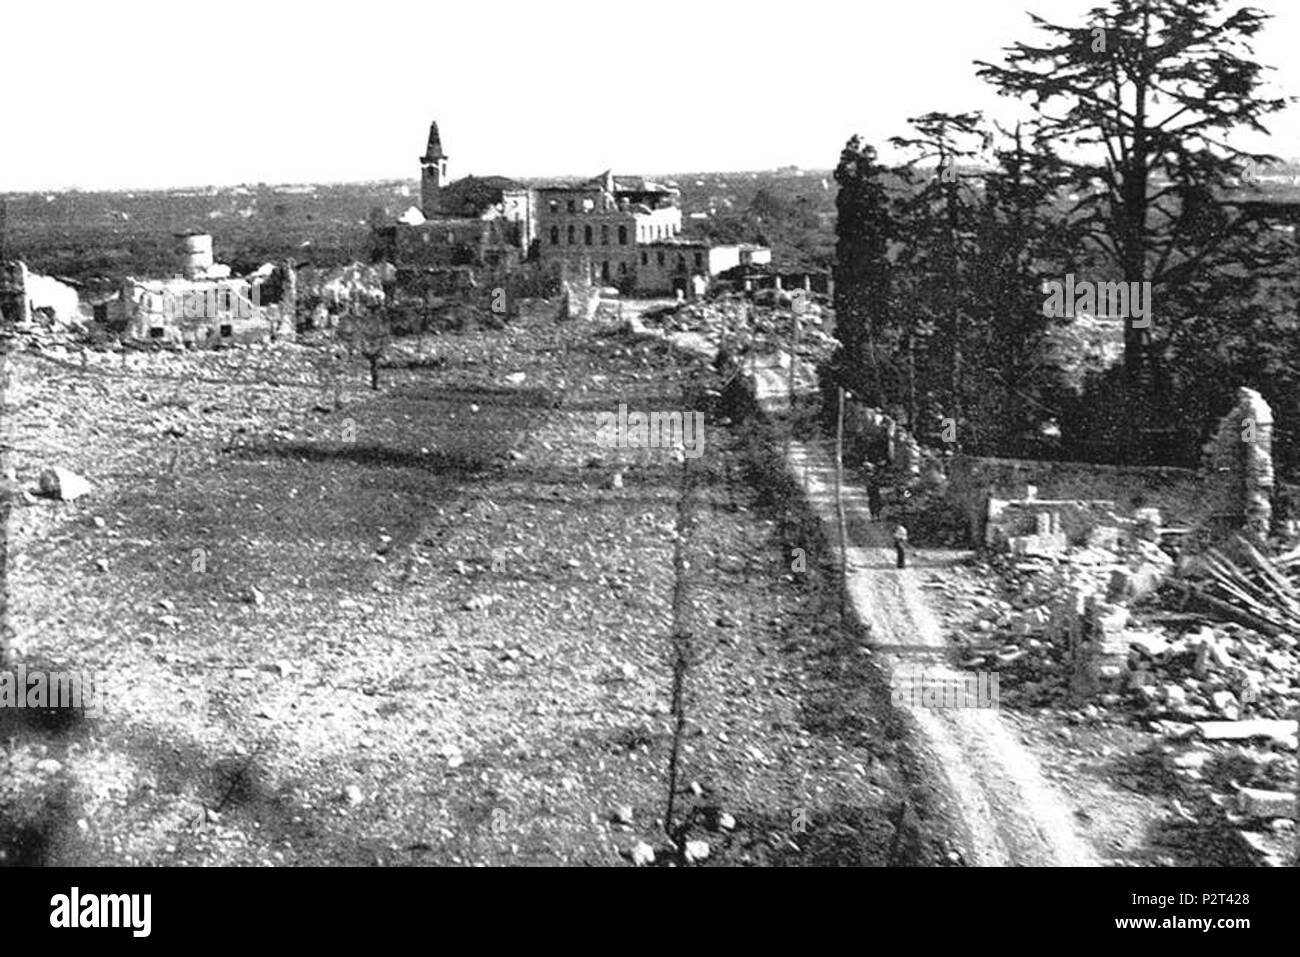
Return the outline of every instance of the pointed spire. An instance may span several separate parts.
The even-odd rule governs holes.
[[[446,154],[443,151],[437,122],[436,120],[431,123],[426,153],[422,159],[430,161],[446,158]]]

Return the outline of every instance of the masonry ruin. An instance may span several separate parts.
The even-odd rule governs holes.
[[[1257,391],[1242,386],[1237,392],[1237,404],[1220,421],[1218,429],[1205,448],[1205,473],[1211,496],[1211,511],[1207,522],[1210,532],[1216,539],[1223,540],[1241,532],[1256,547],[1262,547],[1269,534],[1272,516],[1272,498],[1275,486],[1272,452],[1274,422],[1271,408]]]
[[[26,326],[39,319],[61,324],[80,322],[81,317],[80,299],[77,290],[56,278],[35,273],[22,261],[0,262],[0,322],[11,325]]]
[[[8,324],[27,324],[31,318],[29,301],[27,295],[27,283],[28,273],[27,266],[21,261],[0,262],[0,322]]]
[[[116,296],[95,306],[95,320],[110,330],[131,339],[194,347],[207,347],[293,338],[295,334],[296,301],[296,276],[292,264],[266,265],[248,277],[233,277],[229,267],[214,261],[211,235],[188,233],[178,236],[178,276],[164,279],[124,278]]]

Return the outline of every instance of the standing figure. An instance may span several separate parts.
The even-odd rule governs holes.
[[[906,529],[901,523],[895,526],[893,533],[893,538],[896,555],[896,568],[903,569],[906,565],[906,547],[908,540],[908,534]]]
[[[881,516],[881,508],[882,504],[876,471],[873,465],[869,464],[866,467],[866,474],[868,501],[868,505],[872,520],[878,520]]]

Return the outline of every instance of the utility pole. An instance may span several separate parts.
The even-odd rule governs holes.
[[[841,386],[837,390],[838,399],[835,466],[835,486],[837,517],[841,564],[841,617],[843,618],[847,609],[848,591],[847,530],[843,501],[843,446],[844,410],[846,395],[845,389]]]
[[[807,302],[802,294],[796,294],[793,299],[791,307],[791,318],[792,324],[791,347],[789,375],[789,407],[790,415],[792,422],[795,412],[796,376],[796,366],[799,348],[802,316],[807,311]]]

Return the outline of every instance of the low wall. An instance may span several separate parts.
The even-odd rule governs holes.
[[[973,541],[983,541],[988,498],[1024,499],[1027,485],[1036,486],[1038,499],[1113,502],[1117,514],[1131,517],[1138,508],[1158,507],[1165,525],[1185,525],[1199,522],[1210,512],[1211,492],[1202,478],[1194,470],[1166,467],[1118,466],[1086,463],[1007,459],[958,455],[949,463],[947,497],[961,508],[969,518]]]

